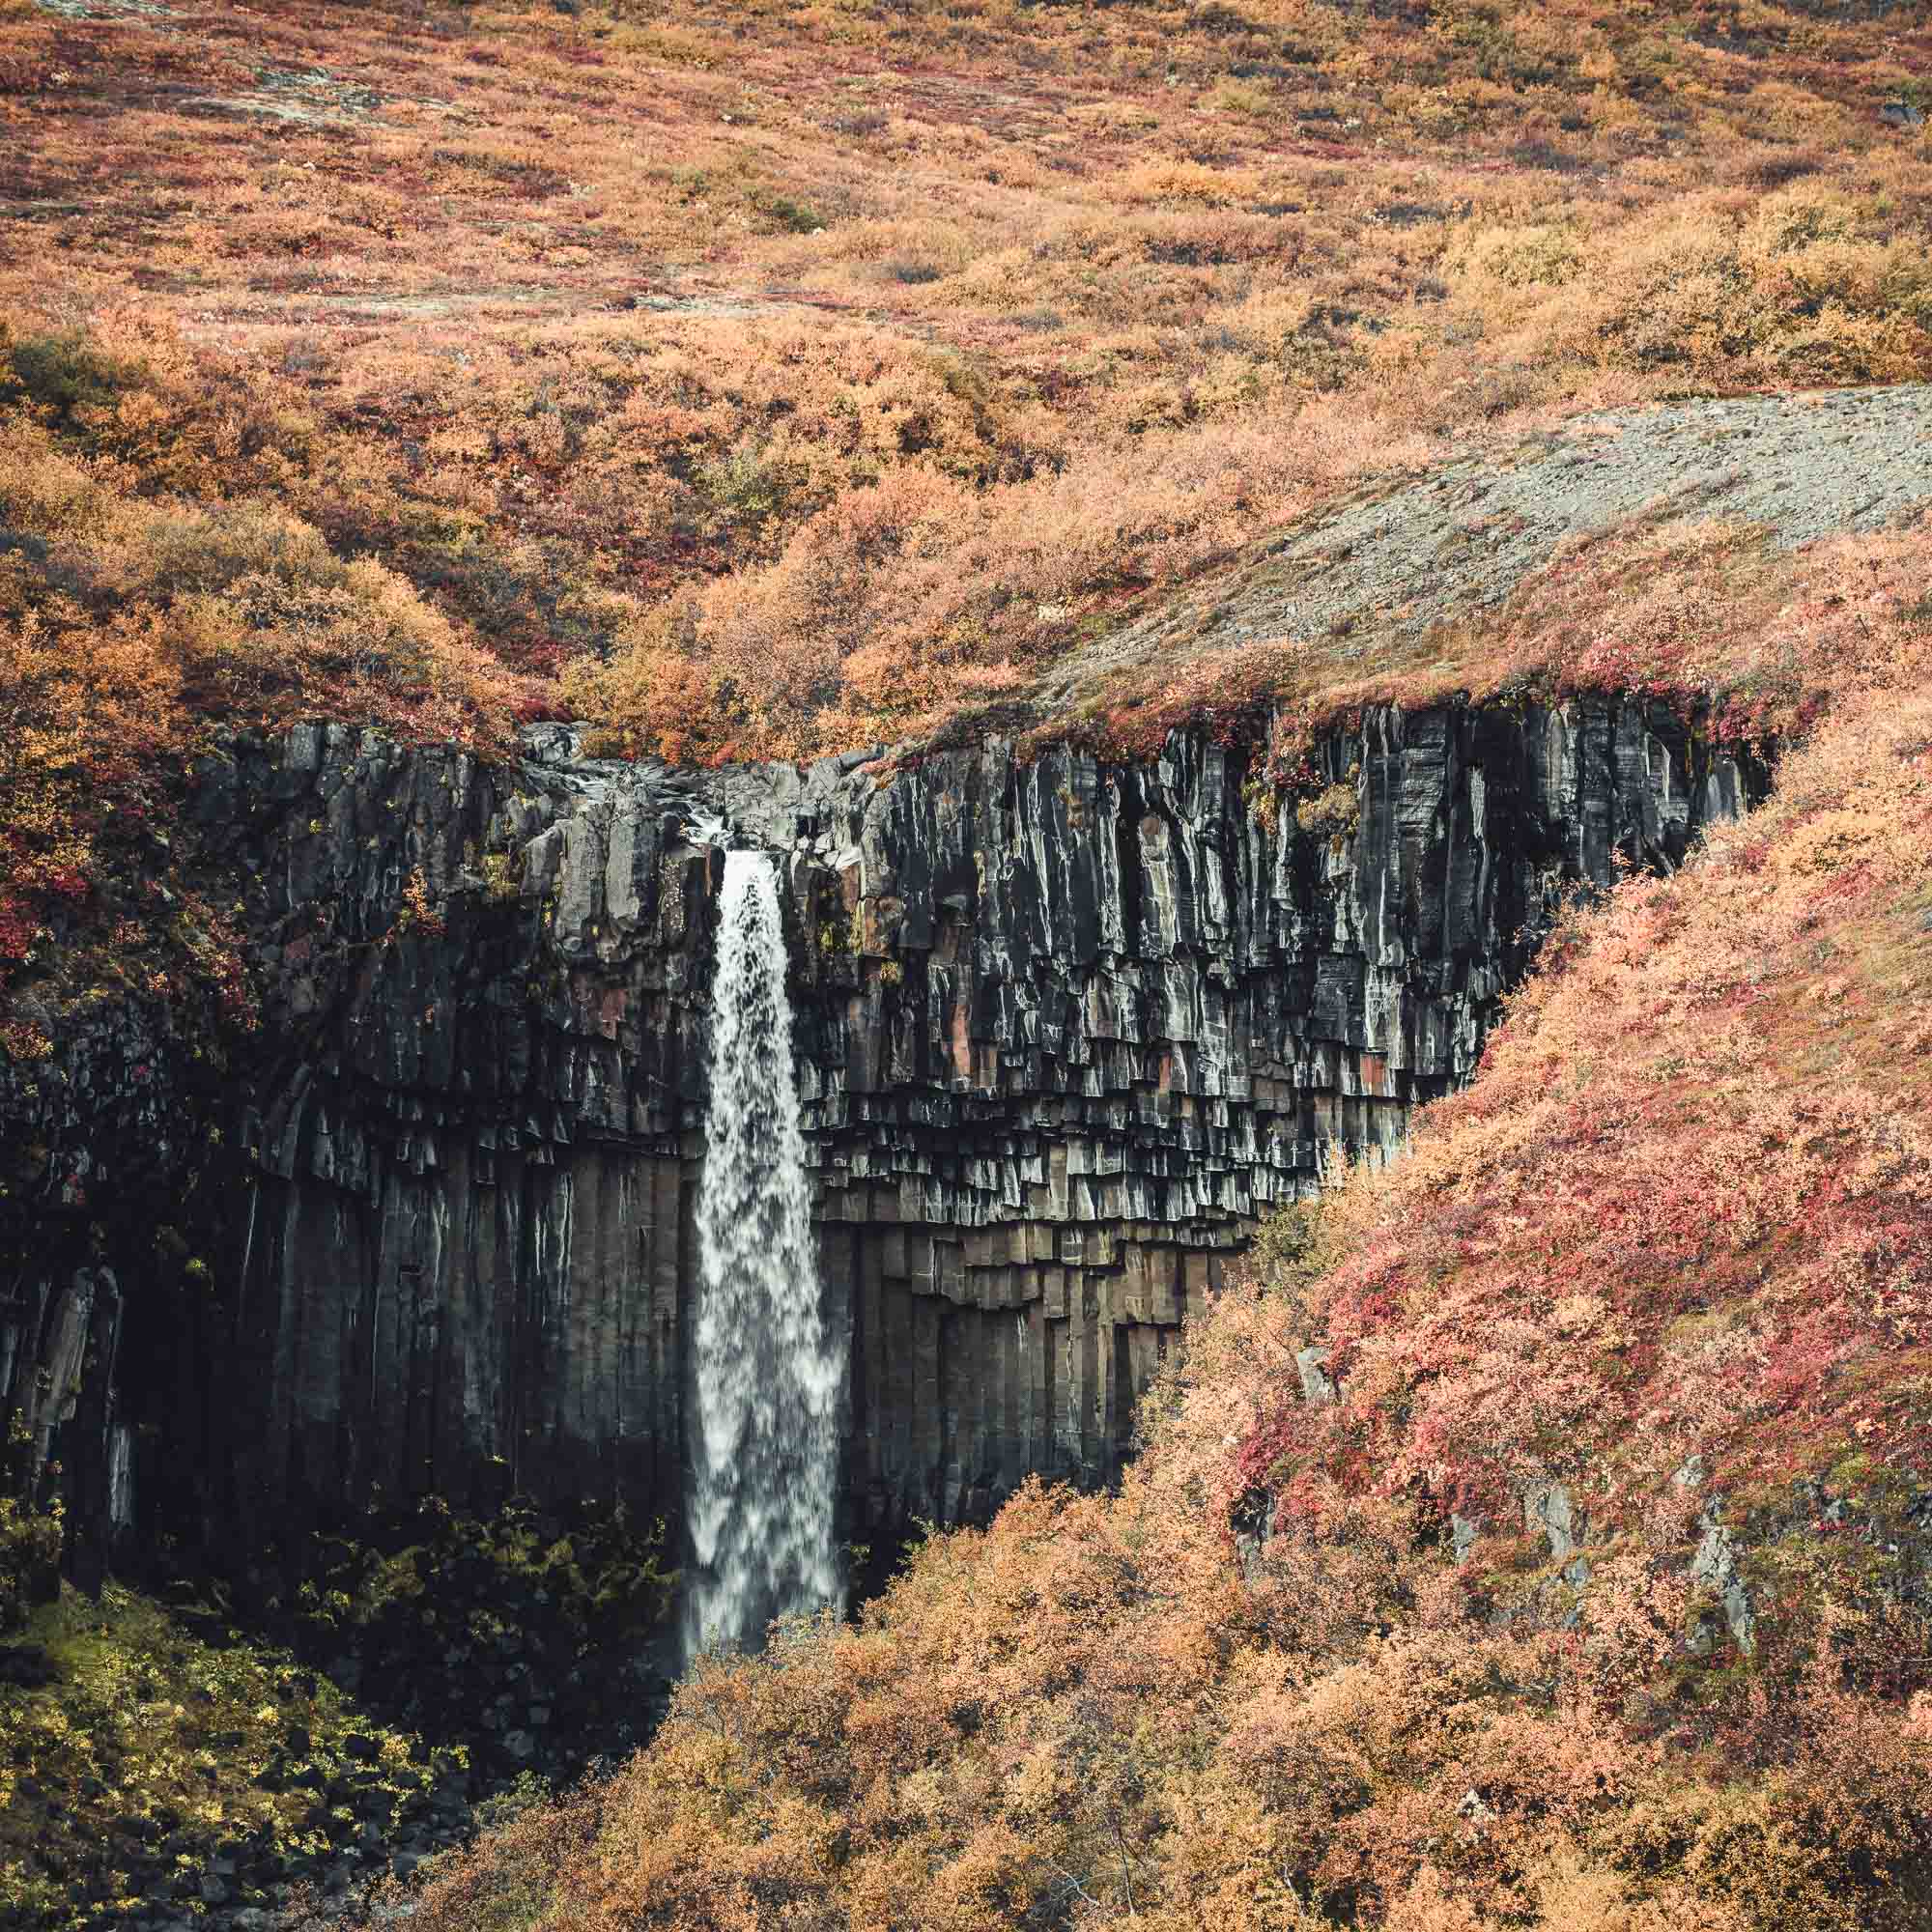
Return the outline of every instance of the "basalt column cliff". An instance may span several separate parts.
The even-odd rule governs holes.
[[[537,730],[508,769],[343,729],[301,729],[203,761],[191,810],[203,861],[232,878],[266,1003],[222,1083],[196,1077],[193,1046],[130,1008],[105,1013],[51,1063],[0,1069],[10,1225],[31,1258],[0,1306],[0,1403],[22,1402],[97,1542],[170,1500],[178,1535],[249,1538],[368,1495],[619,1494],[670,1513],[683,1493],[711,957],[723,856],[688,836],[701,810],[778,856],[827,1313],[851,1349],[841,1493],[851,1534],[982,1517],[1028,1472],[1100,1481],[1119,1465],[1137,1393],[1259,1215],[1313,1187],[1326,1159],[1393,1150],[1412,1105],[1461,1081],[1564,892],[1631,861],[1674,865],[1704,822],[1737,810],[1755,777],[1655,708],[1583,701],[1563,709],[1378,710],[1318,748],[1318,782],[1269,810],[1237,757],[1196,736],[1125,767],[1063,751],[1024,764],[1000,747],[934,757],[880,785],[852,760],[699,775],[582,761],[562,729]],[[191,1209],[210,1231],[205,1283],[191,1295],[156,1290],[155,1226],[172,1220],[188,1149],[218,1167]]]

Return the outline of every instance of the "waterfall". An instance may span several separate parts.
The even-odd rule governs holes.
[[[732,850],[726,856],[716,963],[705,1164],[697,1212],[700,1269],[696,1342],[696,1438],[691,1514],[695,1562],[684,1616],[687,1657],[713,1646],[755,1646],[773,1617],[810,1611],[838,1601],[841,1584],[833,1537],[837,1407],[844,1368],[821,1311],[805,1149],[795,1084],[783,945],[772,862],[762,854]]]

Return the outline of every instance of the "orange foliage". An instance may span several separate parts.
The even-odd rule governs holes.
[[[1368,470],[1557,413],[1685,393],[1896,380],[1932,374],[1932,145],[1905,110],[1923,106],[1932,29],[1910,8],[1872,28],[1801,4],[1495,7],[1473,0],[1354,12],[1293,0],[1216,6],[750,0],[722,12],[683,4],[176,7],[79,19],[0,0],[1,167],[0,309],[40,329],[139,310],[179,329],[143,352],[166,375],[107,405],[79,440],[139,495],[275,496],[346,557],[375,556],[514,668],[554,677],[625,747],[694,756],[812,752],[919,731],[981,701],[1029,691],[1050,712],[1055,661],[1112,623],[1123,596],[1181,580]]]
[[[185,760],[215,728],[324,716],[382,724],[403,736],[500,746],[510,717],[532,694],[383,562],[338,557],[318,530],[274,497],[298,474],[269,438],[277,420],[270,402],[239,409],[195,382],[173,331],[137,321],[94,336],[0,337],[0,984],[27,962],[43,938],[71,944],[87,923],[113,934],[106,956],[125,976],[150,908],[128,898],[151,834],[163,830]],[[198,941],[212,937],[212,918],[203,907]],[[60,971],[56,947],[43,963]]]

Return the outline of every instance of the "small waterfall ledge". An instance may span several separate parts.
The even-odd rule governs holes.
[[[822,1309],[812,1214],[812,1187],[796,1084],[783,937],[772,860],[762,854],[736,850],[725,854],[717,951],[704,1168],[697,1207],[699,1276],[695,1342],[695,1436],[689,1519],[695,1562],[686,1597],[686,1656],[718,1647],[753,1647],[774,1618],[807,1614],[839,1602],[840,1582],[834,1529],[838,1454],[836,1427],[846,1364]]]

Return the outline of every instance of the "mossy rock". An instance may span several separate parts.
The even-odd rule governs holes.
[[[429,1749],[420,1739],[373,1720],[333,1683],[305,1669],[286,1651],[254,1641],[209,1611],[218,1644],[152,1597],[110,1582],[97,1601],[68,1587],[29,1616],[25,1635],[44,1663],[30,1682],[0,1682],[0,1922],[24,1932],[81,1932],[123,1923],[139,1907],[168,1898],[198,1908],[214,1894],[241,1906],[271,1903],[270,1887],[325,1865],[373,1825],[386,1836],[431,1815],[448,1780],[467,1772],[461,1753]]]

